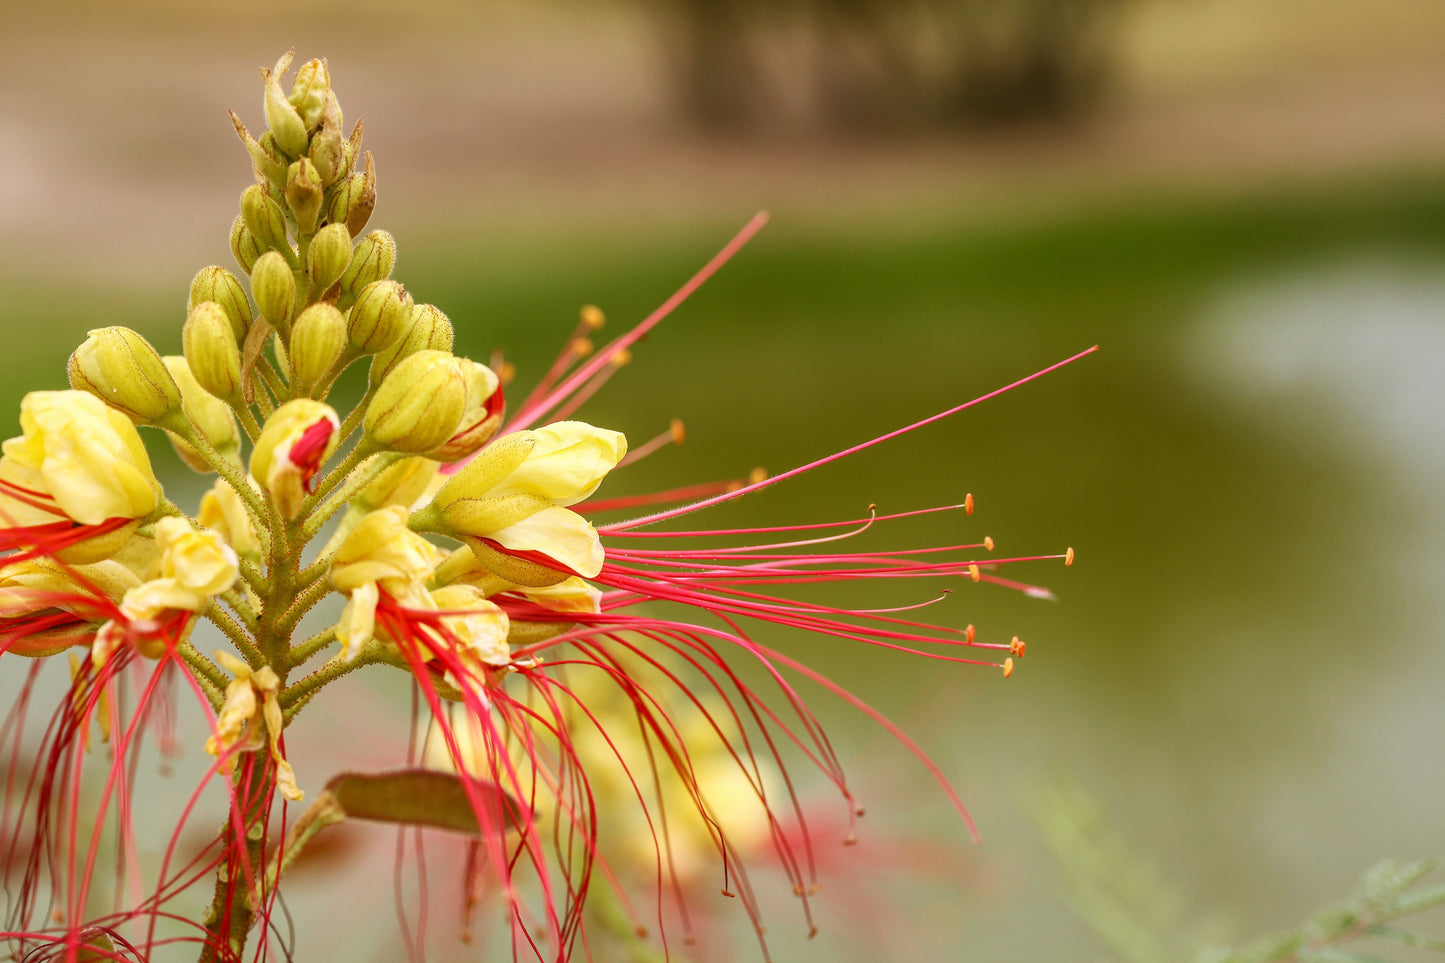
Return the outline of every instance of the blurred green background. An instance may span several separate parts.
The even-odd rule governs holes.
[[[1372,859],[1445,851],[1441,819],[1442,570],[1445,366],[1445,8],[1432,0],[1136,0],[1127,3],[603,2],[148,3],[5,3],[0,46],[0,410],[33,388],[64,386],[64,357],[92,326],[127,323],[176,353],[190,274],[211,262],[232,266],[225,236],[250,170],[223,111],[262,125],[257,67],[294,44],[300,57],[327,56],[348,120],[363,115],[380,174],[376,225],[399,238],[398,279],[455,320],[459,348],[479,358],[504,345],[524,385],[549,362],[585,302],[603,306],[618,331],[653,309],[760,207],[774,215],[765,232],[635,352],[635,361],[583,413],[640,441],[683,417],[689,442],[628,471],[629,489],[782,470],[979,395],[1098,342],[1101,353],[1016,393],[746,502],[747,517],[770,525],[979,499],[963,535],[990,534],[1007,555],[1078,549],[1077,565],[1013,571],[1056,590],[1057,603],[964,583],[935,615],[1031,646],[1012,680],[807,638],[778,640],[915,732],[958,787],[985,834],[973,848],[924,773],[876,728],[819,694],[870,810],[861,830],[902,863],[887,871],[860,854],[833,854],[816,943],[788,901],[768,914],[777,959],[1099,960],[1109,952],[1070,912],[1025,800],[1060,777],[1093,794],[1111,828],[1153,864],[1189,907],[1223,909],[1240,936],[1287,924],[1343,892]],[[304,924],[297,958],[397,959],[385,891],[361,920],[319,876],[294,883],[292,909],[328,920],[332,943]],[[390,835],[378,834],[374,853],[353,858],[388,892]],[[292,741],[299,773],[327,771],[329,748]],[[864,893],[892,908],[872,918],[828,892]],[[898,542],[939,537],[935,522],[897,529]],[[452,956],[450,901],[432,948]],[[736,958],[754,955],[740,925]]]

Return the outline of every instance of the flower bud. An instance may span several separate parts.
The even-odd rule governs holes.
[[[276,144],[288,157],[298,157],[306,151],[308,139],[307,126],[300,114],[281,89],[280,78],[289,67],[295,51],[282,55],[271,72],[262,67],[261,74],[265,85],[264,110],[268,125],[275,138]]]
[[[406,333],[412,319],[413,299],[397,281],[385,280],[371,283],[361,290],[349,312],[348,321],[348,335],[352,348],[363,354],[376,354],[394,346]]]
[[[391,505],[409,508],[424,496],[436,476],[440,466],[438,462],[428,458],[413,456],[397,461],[374,478],[353,500],[354,504],[366,511],[371,511]]]
[[[401,361],[382,383],[367,408],[364,423],[367,434],[375,443],[388,450],[412,454],[429,452],[446,442],[456,431],[465,409],[467,398],[467,381],[459,360],[446,352],[426,350],[416,353]]]
[[[180,356],[165,356],[163,360],[180,390],[183,411],[190,422],[220,454],[228,458],[238,458],[241,437],[231,407],[202,387],[195,378],[186,359]],[[188,466],[201,473],[208,473],[214,470],[191,446],[172,433],[168,433],[173,446]]]
[[[292,325],[288,355],[293,390],[300,396],[310,395],[317,386],[325,382],[347,344],[346,321],[340,311],[331,303],[319,302],[303,310]]]
[[[342,135],[340,110],[333,93],[329,93],[326,105],[322,112],[320,126],[311,139],[309,156],[324,185],[329,187],[347,172],[348,160],[346,150],[347,143]]]
[[[447,316],[432,304],[422,304],[413,306],[406,334],[396,344],[376,356],[370,370],[370,384],[374,387],[378,386],[399,362],[410,355],[423,350],[450,351],[453,345],[453,328]]]
[[[303,157],[288,167],[285,189],[285,197],[295,217],[299,235],[309,235],[315,231],[323,199],[323,187],[322,180],[315,167],[307,158]]]
[[[233,110],[230,115],[238,136],[250,155],[258,181],[266,183],[279,184],[284,183],[286,166],[274,148],[274,137],[266,138],[264,143],[252,137]]]
[[[262,552],[262,545],[256,533],[255,526],[243,501],[234,488],[223,478],[217,478],[210,491],[203,494],[197,519],[202,526],[216,532],[243,557],[253,561],[258,560]]]
[[[327,62],[323,59],[312,59],[300,67],[288,101],[296,110],[307,130],[314,130],[319,124],[328,99],[334,99]]]
[[[255,261],[251,278],[252,293],[258,310],[271,326],[283,332],[287,332],[296,298],[296,287],[295,278],[287,261],[278,251],[268,251]]]
[[[230,244],[231,250],[238,264],[248,275],[252,270],[253,266],[262,253],[264,248],[246,226],[243,215],[238,215],[233,222],[230,238]]]
[[[313,479],[339,442],[338,434],[340,420],[331,406],[309,399],[295,399],[280,406],[265,423],[251,456],[250,473],[270,495],[283,517],[290,519],[298,514]]]
[[[365,228],[374,209],[376,197],[374,163],[370,151],[365,154],[364,172],[353,172],[337,185],[328,209],[328,219],[335,223],[344,223],[354,238]]]
[[[181,403],[179,390],[158,353],[142,336],[129,328],[114,326],[89,331],[89,337],[72,355],[68,364],[71,388],[89,392],[127,416],[136,424],[154,423],[177,409]]]
[[[504,400],[497,375],[484,365],[464,360],[462,364],[467,370],[467,403],[457,430],[442,446],[429,453],[431,457],[443,462],[457,461],[476,453],[490,440],[501,424]]]
[[[247,228],[263,248],[273,248],[279,250],[289,250],[284,212],[280,206],[266,191],[262,186],[253,184],[241,194],[241,212]]]
[[[351,237],[343,224],[328,224],[320,229],[312,238],[307,253],[307,270],[312,282],[312,289],[318,297],[323,296],[341,276],[350,262],[352,255]]]
[[[224,310],[215,302],[205,301],[196,305],[189,314],[182,330],[183,351],[191,372],[199,386],[217,398],[231,400],[240,396],[242,376],[240,351],[228,318]]]
[[[238,344],[243,342],[249,330],[252,320],[251,306],[238,280],[228,271],[218,266],[212,266],[203,269],[195,275],[192,282],[187,306],[188,314],[199,302],[210,301],[218,303],[226,313]]]
[[[352,304],[361,290],[370,283],[390,277],[396,258],[396,243],[388,232],[378,230],[368,234],[356,245],[350,263],[340,279],[341,290],[338,306],[346,308]]]

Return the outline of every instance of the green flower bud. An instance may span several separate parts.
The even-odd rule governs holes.
[[[433,450],[447,441],[455,432],[465,411],[467,396],[467,378],[457,359],[446,352],[426,350],[411,355],[400,362],[380,386],[366,410],[364,421],[365,431],[374,443],[388,450],[410,454],[420,454]]]
[[[333,109],[335,99],[333,94],[328,100],[327,109],[323,112],[320,129],[312,137],[308,155],[321,178],[323,184],[328,188],[347,173],[348,161],[346,150],[347,143],[342,135],[339,108]]]
[[[304,64],[299,70],[288,101],[296,110],[307,130],[314,130],[319,124],[328,99],[334,100],[327,62],[323,59],[313,59]]]
[[[107,404],[126,415],[137,425],[156,423],[177,410],[181,401],[179,390],[157,351],[137,332],[125,327],[113,326],[89,331],[89,337],[70,357],[68,371],[71,387],[95,395]]]
[[[433,305],[423,304],[412,307],[410,323],[405,335],[392,347],[378,354],[373,361],[370,371],[370,385],[378,387],[394,367],[403,359],[419,351],[425,350],[450,351],[453,345],[453,328],[448,318]]]
[[[394,463],[377,476],[352,501],[364,511],[373,511],[389,505],[398,505],[408,509],[426,493],[437,473],[440,466],[437,461],[415,455]]]
[[[412,298],[398,282],[392,280],[376,281],[362,289],[350,311],[348,321],[348,334],[352,348],[363,354],[375,354],[394,346],[406,333],[411,323],[413,304]]]
[[[260,314],[275,328],[283,332],[287,331],[296,299],[296,285],[294,276],[289,265],[279,252],[269,250],[257,260],[252,270],[251,283],[253,297]]]
[[[375,205],[376,198],[374,164],[368,150],[365,162],[365,172],[352,172],[335,187],[328,209],[328,220],[334,223],[344,223],[353,237],[358,236],[368,222]]]
[[[458,461],[478,452],[492,437],[501,425],[503,410],[503,397],[498,376],[487,366],[464,359],[459,360],[466,373],[468,392],[467,403],[456,433],[437,449],[428,454],[442,463]]]
[[[275,184],[284,183],[286,165],[274,149],[274,138],[268,138],[264,143],[254,139],[234,111],[230,111],[230,115],[238,136],[250,155],[258,181]]]
[[[237,262],[246,273],[250,273],[256,261],[263,252],[264,248],[246,226],[243,216],[238,215],[233,222],[230,238],[231,251]]]
[[[352,255],[351,237],[344,224],[333,223],[321,228],[311,240],[307,253],[307,269],[311,279],[314,292],[320,295],[325,293],[341,276],[350,262]]]
[[[290,102],[280,86],[280,78],[289,68],[295,50],[283,54],[271,71],[262,68],[261,73],[264,84],[264,110],[268,125],[280,150],[289,157],[298,157],[306,152],[308,140],[307,126],[298,111]]]
[[[214,302],[206,301],[198,304],[191,310],[183,327],[182,336],[184,356],[197,383],[206,391],[217,398],[231,400],[240,396],[242,381],[242,359],[229,319],[220,305]]]
[[[335,306],[327,302],[319,302],[303,310],[292,325],[288,352],[293,390],[300,396],[309,396],[317,386],[325,382],[347,344],[346,319]]]
[[[279,250],[289,250],[284,212],[276,201],[269,196],[261,185],[250,185],[241,196],[241,211],[247,228],[261,245]]]
[[[229,458],[238,459],[240,447],[240,435],[233,412],[227,404],[206,390],[197,382],[186,359],[180,356],[165,356],[163,360],[180,390],[182,408],[189,421],[210,443],[220,453]],[[179,455],[188,466],[200,473],[208,473],[214,470],[192,447],[173,433],[168,432],[168,437]]]
[[[285,190],[285,197],[295,217],[299,236],[314,233],[320,213],[323,197],[323,186],[321,178],[314,166],[307,158],[303,157],[288,167]]]
[[[356,245],[350,263],[340,279],[341,291],[338,306],[346,309],[354,302],[357,295],[366,285],[390,277],[396,258],[396,243],[388,232],[378,230],[368,234]]]
[[[243,342],[252,322],[252,311],[243,289],[233,274],[218,266],[203,268],[192,280],[187,308],[188,312],[202,301],[213,301],[221,305],[230,320],[237,342]]]

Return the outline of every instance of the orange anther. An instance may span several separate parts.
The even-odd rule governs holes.
[[[972,494],[967,493],[964,502],[964,508],[967,514],[972,514],[974,509],[974,498]]]
[[[984,546],[987,551],[993,551],[995,544],[994,540],[990,536],[985,536],[983,543]]]
[[[1002,665],[1003,675],[1005,679],[1011,676],[1014,670],[1014,661],[1012,657],[1008,657],[1004,661]]]
[[[589,356],[595,348],[594,344],[590,339],[580,337],[572,340],[569,345],[570,351],[580,358]]]
[[[500,382],[504,385],[510,384],[515,377],[516,373],[516,368],[514,364],[504,361],[496,372]]]
[[[976,583],[980,581],[981,577],[979,566],[975,563],[971,563],[968,567],[969,574],[972,580]]]
[[[754,468],[749,474],[748,479],[748,484],[753,485],[758,484],[766,480],[769,476],[767,470],[759,466]]]
[[[1066,567],[1072,565],[1075,557],[1075,550],[1070,546],[1066,551],[1065,556],[1065,562]]]
[[[974,624],[968,624],[965,630],[966,644],[972,644],[975,639],[976,630]]]
[[[672,444],[681,445],[685,440],[686,433],[684,423],[681,419],[673,418],[670,423],[670,429]]]
[[[630,363],[632,359],[631,352],[625,349],[621,349],[612,354],[608,359],[608,362],[615,367],[620,367]]]
[[[601,309],[594,305],[587,305],[580,309],[580,320],[583,325],[589,329],[594,330],[601,328],[605,323],[605,316]]]
[[[1011,641],[1009,649],[1012,655],[1021,658],[1025,655],[1026,645],[1018,636],[1014,636]]]

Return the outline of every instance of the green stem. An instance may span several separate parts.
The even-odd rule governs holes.
[[[328,684],[364,666],[386,661],[381,643],[373,640],[365,645],[354,659],[348,661],[338,657],[330,661],[319,669],[283,690],[278,697],[283,710],[283,723],[288,726],[315,693]]]
[[[220,629],[238,650],[249,665],[256,669],[265,664],[265,659],[255,642],[240,624],[239,624],[211,598],[202,614]]]
[[[361,425],[365,417],[365,413],[376,390],[376,386],[369,386],[361,399],[343,422],[337,434],[341,443],[345,442]]]
[[[278,405],[290,399],[290,392],[280,375],[272,365],[269,359],[263,355],[257,359],[256,368]],[[263,402],[264,395],[258,395],[257,400],[262,409],[263,416],[269,418],[274,409],[266,410],[271,407],[269,402]]]
[[[391,452],[383,452],[370,463],[352,472],[344,485],[318,509],[312,510],[303,529],[309,541],[331,517],[357,495],[379,475],[393,464],[408,456]]]
[[[247,481],[238,464],[217,451],[206,436],[182,415],[164,426],[173,431],[196,450],[205,462],[233,487],[251,516],[254,525],[260,534],[265,527],[263,521],[267,515],[260,498]]]
[[[300,514],[308,519],[308,525],[313,535],[319,524],[313,516],[318,505],[355,470],[369,458],[380,453],[378,448],[363,438],[347,455],[342,462],[328,472],[316,485],[310,495],[303,501]]]
[[[316,652],[320,651],[332,643],[336,637],[335,627],[330,627],[294,646],[291,651],[290,663],[293,668],[298,667],[310,659]]]
[[[233,407],[250,441],[253,445],[259,436],[261,428],[254,414],[247,405],[238,400]]]
[[[308,585],[318,578],[326,574],[332,557],[350,532],[367,513],[353,504],[348,510],[327,542],[308,566],[302,570],[299,576],[301,583]]]
[[[219,712],[224,704],[224,693],[229,681],[219,667],[204,656],[188,641],[176,645],[176,654],[187,666],[210,702],[214,711]]]

